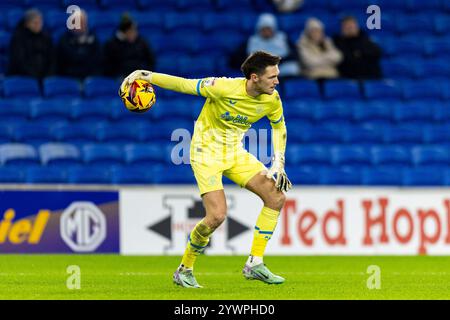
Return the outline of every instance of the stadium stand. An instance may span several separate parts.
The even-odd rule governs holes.
[[[304,79],[282,79],[279,89],[283,102],[288,129],[287,172],[295,185],[348,185],[429,186],[450,185],[450,53],[450,2],[437,0],[377,0],[372,2],[383,7],[382,29],[368,32],[383,49],[382,68],[385,79],[360,81],[342,80],[325,81],[323,85]],[[41,83],[32,78],[7,75],[8,52],[11,36],[25,9],[32,7],[43,8],[45,27],[56,40],[62,32],[67,18],[65,8],[73,2],[66,0],[3,0],[0,5],[0,73],[4,75],[0,81],[0,183],[91,183],[124,184],[192,183],[194,179],[190,166],[173,164],[170,159],[172,147],[177,143],[170,140],[173,129],[184,128],[192,133],[193,123],[200,110],[201,100],[158,89],[156,106],[149,112],[138,116],[124,109],[117,95],[119,80],[96,76],[81,80],[55,76],[45,78]],[[227,56],[253,32],[261,1],[215,0],[78,0],[77,4],[88,11],[90,25],[103,43],[113,34],[123,11],[128,11],[137,22],[142,36],[149,41],[157,57],[156,71],[165,72],[193,78],[236,74],[226,66]],[[358,11],[365,1],[307,0],[301,10],[287,14],[277,14],[280,26],[295,42],[308,16],[318,16],[326,25],[328,35],[338,30],[338,17]],[[366,15],[356,14],[361,21]]]

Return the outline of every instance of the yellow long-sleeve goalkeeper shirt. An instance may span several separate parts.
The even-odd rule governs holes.
[[[283,113],[282,103],[279,94],[276,89],[272,95],[262,94],[256,97],[248,95],[246,88],[247,78],[221,78],[187,79],[160,73],[152,73],[151,83],[162,88],[188,94],[201,96],[207,98],[196,122],[192,139],[191,148],[213,149],[219,145],[234,148],[241,147],[243,136],[253,123],[266,116],[270,121],[272,128],[272,138],[274,151],[284,153],[286,144],[286,128]]]

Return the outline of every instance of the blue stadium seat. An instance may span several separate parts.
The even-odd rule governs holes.
[[[434,18],[434,29],[437,34],[441,34],[446,35],[450,32],[450,20],[449,20],[447,15],[443,14],[441,15],[435,15]]]
[[[366,166],[371,164],[371,158],[368,147],[366,147],[355,145],[350,146],[336,146],[331,148],[331,160],[334,165],[350,165],[354,167],[361,166]]]
[[[215,60],[202,57],[193,58],[181,57],[179,60],[179,72],[183,75],[187,77],[191,77],[200,78],[209,76],[214,75],[216,69],[215,64]]]
[[[43,84],[43,91],[45,96],[49,98],[54,97],[59,97],[76,98],[80,97],[80,83],[76,80],[72,78],[56,76],[51,76],[53,77],[48,77],[44,79]]]
[[[174,32],[167,34],[164,38],[164,42],[159,44],[160,50],[166,53],[178,54],[180,58],[193,58],[190,56],[187,54],[196,54],[200,49],[204,35],[203,35],[196,31],[185,33],[185,31],[181,32],[178,30]],[[205,54],[204,58],[208,57]]]
[[[405,81],[403,84],[403,94],[405,99],[410,100],[418,100],[416,99],[425,100],[440,100],[442,93],[442,88],[433,81],[427,80],[421,80],[419,81]]]
[[[281,30],[289,34],[295,33],[297,37],[299,33],[299,32],[304,29],[306,20],[308,19],[308,15],[295,13],[294,14],[286,15],[281,15],[279,18],[279,23]]]
[[[25,181],[25,172],[19,167],[13,166],[11,167],[0,167],[0,183],[24,183]]]
[[[363,173],[362,182],[364,185],[377,186],[401,186],[403,183],[403,168],[396,166],[391,167],[389,166],[380,166],[378,167],[368,167],[363,169]]]
[[[450,109],[446,103],[435,103],[432,105],[434,114],[434,118],[436,121],[445,122],[450,122]]]
[[[9,144],[4,144],[0,145],[0,164],[5,165],[13,165],[20,166],[33,165],[37,165],[40,163],[37,151],[33,146],[27,144],[11,143]]]
[[[353,119],[359,122],[371,121],[378,120],[391,121],[393,118],[393,111],[389,104],[382,102],[373,102],[371,103],[364,102],[360,103],[355,103],[353,106]]]
[[[340,101],[329,101],[329,102],[322,104],[317,105],[314,111],[315,120],[319,122],[330,120],[335,121],[341,120],[345,120],[350,121],[352,116],[352,108],[350,107],[348,102]]]
[[[129,10],[133,10],[137,9],[137,5],[138,5],[136,0],[99,0],[100,5],[104,8],[109,10],[114,9]]]
[[[234,10],[236,12],[251,12],[254,10],[252,2],[252,0],[216,0],[216,4],[218,9],[220,9],[220,11],[230,11]]]
[[[31,102],[30,105],[30,117],[34,120],[42,120],[50,122],[60,121],[64,121],[70,119],[71,112],[70,108],[67,104],[67,99],[39,99]]]
[[[155,183],[162,184],[192,184],[196,183],[194,175],[190,165],[185,164],[181,165],[175,165],[171,165],[163,166],[154,166],[153,170],[155,178]],[[170,172],[170,174],[166,173]]]
[[[18,122],[22,122],[27,121],[30,113],[30,107],[29,103],[24,102],[24,100],[20,99],[0,99],[0,119],[5,122],[11,122],[9,123]]]
[[[86,98],[107,98],[112,97],[116,98],[118,90],[120,83],[116,79],[104,77],[99,77],[93,76],[91,77],[87,77],[84,81],[84,94]]]
[[[157,61],[156,62],[156,69],[160,72],[176,75],[180,75],[179,69],[179,65],[178,61],[179,59],[179,55],[175,54],[165,54],[165,55],[158,57]]]
[[[51,141],[52,137],[50,129],[47,125],[34,123],[25,123],[23,124],[18,124],[13,127],[13,136],[15,141],[21,142],[25,142],[33,144],[38,144],[47,142]]]
[[[406,125],[401,125],[391,126],[386,128],[384,131],[384,141],[387,143],[413,144],[422,143],[423,141],[423,134],[424,128],[416,125]]]
[[[82,147],[82,156],[84,163],[92,165],[105,166],[120,165],[124,163],[124,157],[122,151],[122,149],[117,146],[113,145],[103,145],[89,144]]]
[[[67,179],[69,183],[80,184],[110,184],[112,180],[111,179],[111,169],[107,167],[96,166],[92,167],[88,166],[81,167],[78,166],[74,167],[70,167],[67,171]]]
[[[93,11],[89,12],[89,21],[90,29],[96,32],[97,35],[99,35],[99,30],[108,30],[112,31],[118,27],[121,17],[121,12],[112,10],[108,11]]]
[[[19,22],[23,17],[24,13],[24,10],[15,8],[13,9],[11,9],[6,13],[7,17],[7,27],[9,31],[14,31],[17,26]]]
[[[164,17],[161,13],[156,10],[152,11],[134,11],[130,13],[131,16],[137,24],[141,35],[145,37],[149,35],[149,33],[157,33],[162,34],[159,32],[163,23],[163,19]]]
[[[420,70],[420,76],[430,78],[437,78],[441,77],[446,79],[450,78],[450,67],[448,64],[448,59],[435,59],[428,61],[424,61],[419,70]]]
[[[161,151],[163,146],[156,144],[128,144],[124,146],[125,153],[125,157],[127,164],[132,165],[146,165],[150,166],[158,162],[163,163],[166,159],[166,155]]]
[[[422,62],[421,60],[414,60],[410,59],[407,61],[403,58],[399,58],[387,60],[381,60],[381,66],[385,77],[393,79],[416,78],[419,74],[419,69]]]
[[[390,166],[401,166],[410,165],[412,162],[412,158],[411,153],[409,148],[401,146],[395,145],[390,145],[386,146],[376,146],[371,149],[372,160],[374,165],[381,166],[385,165]]]
[[[32,168],[27,168],[26,173],[26,183],[67,183],[67,176],[66,171],[61,168],[53,167],[30,167]]]
[[[34,78],[22,76],[11,76],[13,77],[8,77],[4,79],[3,84],[4,96],[7,98],[29,98],[40,97],[41,95],[38,81]]]
[[[112,124],[106,124],[98,126],[97,135],[97,141],[103,142],[120,143],[126,143],[130,142],[137,141],[138,137],[138,132],[139,128],[136,126],[131,126],[127,124],[116,123]]]
[[[4,143],[8,143],[11,142],[12,138],[12,126],[7,122],[4,123],[0,122],[0,144]]]
[[[429,126],[424,129],[424,136],[423,138],[425,143],[441,143],[439,144],[445,143],[449,145],[450,145],[450,126],[446,125],[442,125],[436,126],[437,125],[433,126]]]
[[[390,80],[368,80],[364,82],[364,90],[366,99],[377,100],[400,99],[402,98],[402,91],[400,85],[396,81]]]
[[[25,0],[3,0],[0,5],[0,10],[4,10],[5,11],[9,10],[16,9],[16,10],[20,8],[22,9],[25,5]]]
[[[38,8],[42,10],[55,9],[61,9],[61,0],[25,0],[25,5],[28,7],[33,7]]]
[[[161,12],[164,11],[175,11],[176,9],[176,2],[174,1],[160,0],[137,0],[138,6],[141,9],[147,11]]]
[[[81,157],[79,149],[75,146],[71,144],[61,143],[47,143],[39,146],[39,152],[42,164],[49,166],[49,165],[56,166],[63,166],[81,164]]]
[[[434,21],[428,15],[422,14],[416,14],[414,15],[409,15],[405,16],[399,15],[396,19],[396,27],[395,31],[400,34],[406,34],[411,32],[411,30],[415,30],[416,34],[425,34],[432,33],[434,29]],[[418,25],[421,28],[417,28]]]
[[[0,53],[6,57],[8,53],[11,39],[11,35],[12,36],[10,32],[4,31],[0,29]]]
[[[209,12],[202,15],[202,20],[203,30],[211,32],[218,30],[218,31],[223,30],[233,30],[238,31],[240,30],[241,18],[240,16],[233,13],[229,13],[225,12],[221,13]]]
[[[293,79],[284,81],[282,86],[283,92],[283,98],[288,99],[320,99],[320,93],[318,85],[315,81],[300,79]]]
[[[94,9],[98,9],[98,1],[96,0],[77,0],[76,3],[78,6],[88,11],[89,12]],[[69,6],[73,4],[73,0],[62,0],[63,7],[67,8]]]
[[[430,56],[435,57],[439,59],[442,56],[449,56],[450,54],[450,38],[446,37],[447,38],[437,38],[431,37],[427,39],[425,39],[425,45],[424,43],[426,55]],[[450,19],[446,19],[449,21],[449,31],[447,32],[450,32]]]
[[[284,116],[290,120],[299,119],[310,121],[314,121],[315,117],[315,110],[318,106],[322,105],[322,101],[314,101],[308,102],[300,98],[297,100],[290,100],[286,101],[284,109]]]
[[[153,124],[143,125],[139,127],[138,138],[139,141],[143,142],[145,141],[154,142],[158,140],[166,141],[170,141],[172,133],[177,129],[186,130],[192,134],[194,125],[194,122],[192,121],[178,119],[172,120],[168,119],[158,124]]]
[[[247,41],[247,37],[241,32],[223,30],[221,31],[217,31],[209,36],[209,41],[213,41],[216,45],[219,50],[223,50],[227,54],[232,52],[246,41]]]
[[[151,110],[152,116],[160,121],[167,119],[171,119],[178,118],[190,121],[192,121],[197,117],[199,113],[198,109],[200,104],[198,101],[189,99],[180,99],[176,98],[174,99],[166,99],[157,101],[158,107]],[[168,109],[171,112],[167,112]]]
[[[394,119],[399,122],[413,122],[415,121],[418,125],[420,122],[424,123],[428,122],[432,122],[435,116],[434,111],[435,111],[433,107],[430,107],[430,103],[426,103],[419,101],[413,101],[408,103],[401,103],[399,102],[392,105],[391,106],[394,112]]]
[[[301,141],[309,143],[338,143],[343,142],[343,128],[332,125],[324,125],[320,126],[302,128]]]
[[[209,12],[214,11],[214,3],[216,2],[209,0],[178,0],[176,1],[177,5],[177,8],[182,11],[205,12]]]
[[[418,166],[439,165],[446,166],[450,167],[450,155],[449,150],[447,146],[417,146],[412,149],[412,153],[413,159],[414,164]]]
[[[77,100],[73,101],[70,105],[71,113],[72,118],[78,121],[89,122],[89,121],[95,123],[99,121],[106,121],[112,117],[113,110],[112,110],[115,105],[113,105],[106,103],[102,99],[92,100],[86,100]]]
[[[435,167],[421,167],[419,168],[405,168],[404,176],[403,181],[403,185],[408,186],[440,186],[445,185],[445,177],[442,171],[442,167],[433,168]]]
[[[428,11],[432,14],[435,12],[439,12],[439,11],[444,9],[443,3],[446,1],[438,0],[431,0],[427,1],[415,0],[407,0],[407,6],[410,11],[421,12]]]
[[[52,140],[62,142],[68,142],[77,144],[88,143],[95,141],[97,132],[98,125],[79,123],[81,124],[65,123],[60,124],[56,124],[51,127],[50,131],[52,136]]]
[[[288,162],[285,170],[288,174],[289,178],[294,185],[319,185],[321,180],[319,173],[318,175],[319,169],[317,166],[310,166],[306,165],[298,166],[290,166]]]
[[[327,99],[340,99],[344,101],[351,100],[360,99],[361,95],[360,94],[359,84],[355,81],[349,80],[331,80],[324,83],[324,97]]]
[[[394,47],[393,50],[397,56],[401,56],[406,54],[411,55],[415,55],[420,56],[425,54],[425,50],[424,43],[422,42],[417,41],[417,37],[404,37],[400,38],[395,38],[395,40],[393,43]]]
[[[354,143],[361,144],[366,144],[383,143],[383,133],[382,129],[378,126],[368,125],[362,125],[360,126],[350,126],[346,127],[343,133],[343,140],[345,143],[356,144]]]
[[[117,184],[153,184],[155,179],[153,171],[151,168],[143,166],[138,167],[132,166],[128,166],[122,167],[115,168],[111,171],[111,175],[112,183]]]
[[[301,166],[306,165],[326,165],[330,164],[330,159],[331,159],[329,147],[318,144],[310,145],[302,145],[288,144],[286,152],[286,158],[288,159],[289,163],[295,165],[300,164]]]
[[[52,33],[53,33],[58,29],[62,29],[61,26],[66,26],[67,21],[70,16],[66,12],[66,10],[62,10],[59,8],[56,10],[49,10],[46,12],[44,12],[44,23],[46,28]],[[66,8],[68,7],[67,5]]]
[[[351,166],[345,166],[341,167],[330,167],[324,168],[321,172],[320,176],[321,184],[330,185],[360,185],[362,181],[362,173],[361,169]]]

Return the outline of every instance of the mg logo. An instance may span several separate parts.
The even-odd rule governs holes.
[[[61,236],[65,243],[75,252],[91,252],[97,249],[105,239],[106,235],[106,220],[103,214],[94,203],[88,202],[74,202],[62,213],[60,221],[60,230]]]

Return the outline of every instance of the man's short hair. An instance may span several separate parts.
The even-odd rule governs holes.
[[[252,73],[259,75],[264,74],[266,67],[270,66],[274,66],[279,64],[281,60],[281,57],[274,55],[264,51],[257,51],[252,54],[245,60],[241,66],[241,70],[246,78],[249,79]]]

